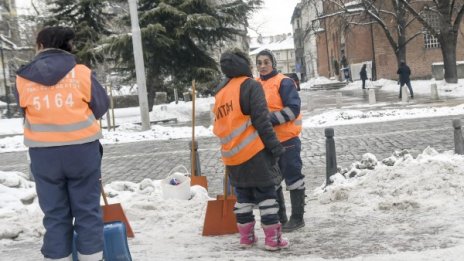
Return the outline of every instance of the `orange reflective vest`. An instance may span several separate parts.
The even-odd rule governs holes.
[[[91,98],[91,70],[83,65],[76,65],[67,75],[56,84],[52,86],[45,86],[18,76],[17,75],[16,81],[20,105],[25,111],[24,134],[24,144],[29,147],[47,147],[86,143],[102,138],[101,130],[99,124],[89,106]]]
[[[215,116],[215,120],[213,128],[213,133],[220,138],[221,146],[221,153],[224,164],[230,166],[242,164],[264,149],[264,145],[260,138],[257,131],[251,122],[250,116],[242,114],[240,103],[240,85],[249,78],[244,76],[242,77],[232,78],[223,89],[220,90],[215,96],[215,103],[213,111]]]
[[[274,114],[277,118],[281,124],[273,126],[278,138],[281,143],[292,138],[297,137],[301,133],[302,127],[302,116],[301,112],[296,118],[290,108],[284,106],[279,92],[282,79],[289,78],[279,72],[277,75],[267,80],[263,80],[260,78],[256,79],[261,83],[263,87],[270,112]],[[289,116],[291,120],[286,122],[281,112],[284,111]]]

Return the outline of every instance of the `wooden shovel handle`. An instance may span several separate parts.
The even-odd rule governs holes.
[[[228,196],[227,190],[230,189],[230,193],[232,195],[230,196],[235,195],[233,188],[229,184],[229,176],[228,178],[229,171],[227,170],[227,166],[224,165],[225,171],[224,188],[224,199],[227,200],[227,196]]]
[[[192,177],[197,175],[196,170],[196,164],[195,146],[195,100],[196,93],[195,92],[195,80],[192,80],[192,135],[191,156],[191,175]]]
[[[108,202],[106,197],[106,193],[105,193],[101,179],[100,180],[101,196],[102,194],[103,198],[105,205],[108,205]]]

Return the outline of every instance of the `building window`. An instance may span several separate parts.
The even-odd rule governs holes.
[[[290,52],[290,58],[293,58],[293,52]]]
[[[437,38],[431,34],[424,27],[424,45],[426,49],[439,48],[440,48],[440,44]],[[425,13],[425,19],[435,30],[439,30],[439,15],[430,11]]]
[[[275,52],[275,55],[276,59],[280,59],[280,52]]]

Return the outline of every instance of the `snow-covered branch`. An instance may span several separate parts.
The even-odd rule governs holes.
[[[0,34],[0,40],[4,43],[8,44],[10,47],[10,48],[3,46],[3,44],[2,43],[2,48],[8,50],[30,50],[34,49],[34,47],[28,46],[21,46],[23,47],[18,46],[2,34]]]

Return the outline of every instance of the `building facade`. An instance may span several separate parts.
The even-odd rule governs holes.
[[[322,76],[343,80],[341,71],[342,67],[341,62],[343,54],[351,70],[352,79],[359,79],[359,71],[363,63],[368,65],[369,77],[376,78],[397,79],[396,71],[398,66],[398,60],[392,47],[383,29],[368,16],[364,15],[364,10],[359,1],[351,1],[345,0],[343,8],[329,1],[323,1],[320,11],[315,5],[309,6],[318,13],[318,18],[313,21],[313,31],[315,35],[315,43],[317,51],[317,73]],[[443,59],[440,46],[436,38],[429,34],[422,24],[408,15],[407,20],[409,24],[405,34],[407,39],[414,35],[418,35],[406,44],[406,60],[412,71],[411,78],[432,78],[432,63],[442,63]],[[456,54],[457,61],[464,61],[464,28],[461,24],[459,33]],[[384,19],[389,30],[395,33],[397,24],[392,19]],[[389,1],[381,1],[383,10],[394,11]],[[345,15],[336,15],[344,11]],[[308,0],[302,0],[302,4]],[[397,35],[393,33],[395,40]]]
[[[318,10],[322,8],[322,1],[318,1],[302,0],[295,8],[291,19],[294,35],[295,54],[296,72],[301,74],[300,79],[305,82],[307,78],[316,77],[318,76],[318,66],[317,62],[318,58],[317,47],[317,34],[315,29],[319,28]]]
[[[283,34],[271,36],[264,36],[252,37],[250,43],[250,51],[249,55],[252,60],[253,64],[253,73],[256,77],[259,75],[255,64],[256,58],[258,53],[262,50],[267,49],[271,50],[274,54],[276,58],[277,66],[277,71],[284,73],[289,73],[296,72],[295,55],[294,41],[293,37],[290,33],[288,34]]]

